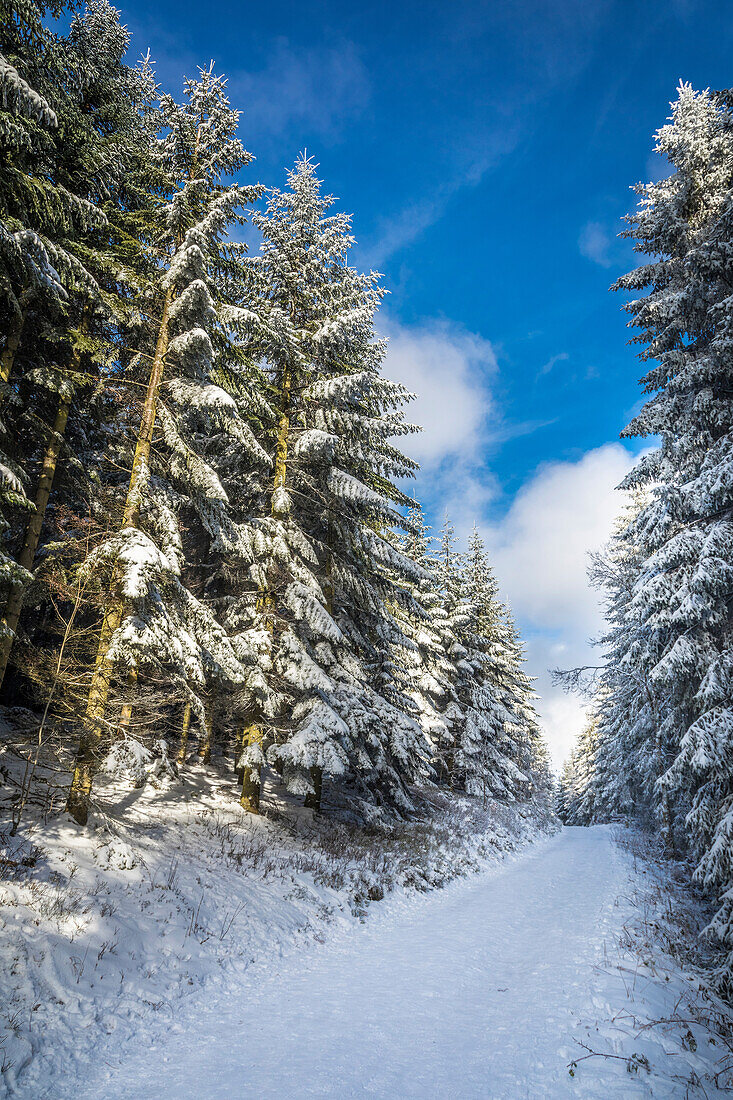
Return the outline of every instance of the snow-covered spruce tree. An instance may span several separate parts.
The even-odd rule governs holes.
[[[34,3],[6,3],[0,25],[0,293],[0,376],[2,411],[0,430],[5,452],[0,477],[0,503],[6,507],[0,525],[4,544],[0,552],[0,581],[3,599],[12,595],[26,583],[30,574],[7,550],[13,518],[20,525],[33,506],[26,498],[27,481],[18,434],[9,430],[28,410],[28,395],[19,391],[18,382],[28,369],[27,361],[19,372],[17,358],[23,335],[55,322],[61,327],[66,322],[65,305],[77,291],[88,292],[93,280],[66,246],[66,240],[103,223],[103,214],[55,177],[64,136],[59,125],[60,110],[68,101],[68,78],[59,47],[59,39],[43,25],[43,15],[61,10]],[[2,636],[8,638],[9,629],[3,625]]]
[[[51,244],[61,228],[79,228],[79,215],[89,216],[73,195],[54,183],[52,170],[57,146],[53,135],[58,127],[58,116],[49,101],[63,99],[66,76],[58,55],[57,39],[43,24],[43,17],[49,9],[40,3],[4,3],[0,34],[0,142],[3,154],[0,163],[0,284],[3,292],[0,301],[0,315],[4,344],[0,360],[0,381],[7,384],[31,303],[41,294],[53,301],[66,299],[58,268],[67,260]]]
[[[105,540],[82,566],[85,573],[108,576],[108,593],[67,808],[80,824],[86,822],[92,783],[102,748],[120,720],[106,721],[113,676],[124,677],[136,688],[144,675],[151,682],[165,683],[168,700],[187,699],[203,714],[202,691],[242,679],[242,668],[231,641],[206,605],[182,582],[183,548],[177,515],[185,502],[201,516],[208,509],[211,526],[223,523],[227,497],[216,471],[205,459],[190,428],[191,413],[204,408],[257,450],[255,441],[240,418],[235,400],[214,382],[216,336],[224,324],[217,292],[217,276],[222,260],[222,240],[242,204],[252,202],[258,191],[224,182],[251,159],[236,136],[239,116],[228,103],[224,80],[208,69],[185,85],[185,101],[181,106],[165,95],[160,104],[165,134],[159,145],[159,160],[170,179],[170,196],[161,213],[158,243],[160,268],[140,323],[137,366],[148,364],[147,383],[118,533]],[[160,433],[153,448],[156,422]],[[122,722],[129,720],[129,705]]]
[[[467,720],[466,709],[470,701],[473,666],[468,660],[468,652],[463,640],[469,625],[470,613],[463,590],[461,560],[454,528],[446,514],[440,535],[438,551],[434,566],[434,573],[440,597],[440,601],[434,612],[445,647],[445,652],[450,665],[451,698],[443,713],[444,729],[440,730],[443,740],[434,743],[434,765],[439,783],[453,787],[455,779],[456,756]]]
[[[524,791],[524,796],[529,796],[546,808],[551,809],[555,802],[557,781],[553,771],[549,747],[532,705],[532,718],[528,726],[528,759],[520,758],[519,764],[524,774],[529,776],[530,784]]]
[[[106,224],[103,212],[76,189],[82,176],[82,190],[90,176],[79,163],[69,172],[62,167],[84,139],[74,121],[77,74],[69,63],[67,43],[43,24],[44,15],[59,15],[65,6],[10,1],[4,5],[0,34],[0,82],[3,94],[0,104],[0,142],[4,151],[0,167],[0,285],[4,291],[0,303],[0,321],[5,341],[0,360],[0,383],[9,382],[25,327],[67,303],[70,290],[93,289],[93,282],[68,243]]]
[[[500,625],[495,642],[492,638],[492,658],[495,646],[498,652],[490,664],[489,681],[499,698],[506,701],[505,705],[512,715],[508,731],[508,741],[517,751],[511,758],[526,779],[518,789],[522,797],[532,796],[538,801],[549,805],[553,800],[555,783],[552,773],[548,746],[541,728],[534,703],[537,698],[532,679],[526,671],[526,648],[509,607],[501,603]]]
[[[593,785],[593,801],[598,821],[633,817],[648,826],[660,828],[669,853],[674,852],[675,814],[669,789],[658,782],[670,764],[663,746],[662,700],[651,675],[661,652],[659,634],[649,631],[634,599],[646,555],[636,523],[649,498],[643,492],[635,492],[620,518],[607,548],[592,558],[589,574],[591,584],[603,593],[607,627],[595,644],[603,651],[600,668],[592,670],[594,707],[597,723]],[[678,833],[684,822],[676,821]]]
[[[34,472],[34,511],[17,536],[19,565],[31,572],[62,450],[67,452],[64,504],[68,509],[77,499],[85,509],[93,485],[88,475],[99,465],[91,458],[95,433],[100,443],[119,403],[107,390],[119,388],[121,339],[155,270],[150,238],[155,200],[155,172],[151,162],[154,115],[149,108],[156,88],[146,63],[131,70],[123,61],[130,37],[119,21],[119,14],[104,0],[95,0],[83,13],[73,18],[68,36],[55,42],[56,52],[65,72],[73,74],[57,106],[60,138],[53,160],[53,180],[104,213],[104,223],[73,234],[63,231],[57,241],[89,277],[65,282],[66,297],[62,307],[52,311],[48,301],[23,332],[15,358],[21,414],[14,421],[26,468]],[[26,589],[18,583],[9,592],[2,618],[4,634],[0,642],[0,683],[5,673]]]
[[[574,747],[570,754],[563,763],[559,780],[555,805],[555,811],[563,824],[570,824],[570,817],[573,800],[573,795],[575,776],[576,747]]]
[[[602,595],[606,627],[593,643],[600,651],[600,664],[557,674],[568,689],[592,698],[594,725],[593,767],[582,800],[586,810],[586,822],[633,819],[647,827],[659,829],[671,855],[675,850],[675,833],[680,839],[684,826],[684,812],[675,805],[669,788],[659,782],[671,763],[663,750],[663,698],[659,697],[652,675],[666,635],[650,632],[634,599],[647,554],[636,522],[650,499],[646,491],[636,490],[620,515],[608,544],[601,553],[593,554],[588,572],[590,582]]]
[[[688,792],[694,801],[687,819],[688,836],[699,861],[696,877],[705,888],[721,897],[721,907],[711,927],[730,951],[724,979],[733,984],[733,763],[729,749],[733,728],[731,595],[733,591],[733,308],[731,304],[733,219],[733,116],[731,95],[699,92],[682,83],[670,121],[656,133],[656,150],[672,164],[672,174],[660,182],[640,187],[640,206],[629,218],[628,234],[650,262],[620,280],[617,287],[634,292],[648,291],[627,306],[644,348],[640,358],[654,363],[644,380],[645,391],[653,395],[626,431],[628,435],[659,435],[661,445],[642,460],[627,481],[628,486],[649,486],[650,500],[635,522],[632,537],[647,550],[632,605],[656,652],[651,676],[663,753],[675,759],[661,782],[680,798]]]
[[[453,685],[453,669],[449,655],[456,641],[448,623],[436,576],[436,563],[431,546],[432,540],[421,507],[413,501],[409,510],[409,530],[401,540],[401,549],[422,571],[409,585],[420,610],[416,613],[406,609],[397,611],[402,631],[412,644],[402,648],[401,681],[403,689],[415,705],[418,721],[432,747],[437,776],[447,774],[442,754],[454,740],[453,730],[463,719]]]
[[[209,606],[228,636],[241,667],[239,677],[216,676],[210,688],[199,754],[205,762],[210,758],[214,739],[233,747],[235,764],[241,752],[242,733],[253,704],[262,706],[268,694],[259,664],[264,651],[261,631],[252,628],[252,612],[257,597],[249,572],[256,556],[253,520],[263,499],[262,487],[271,477],[272,461],[257,439],[273,428],[273,415],[266,397],[267,379],[251,356],[251,333],[254,316],[246,304],[249,293],[243,274],[244,245],[229,241],[221,245],[218,266],[211,290],[216,292],[219,325],[211,332],[215,363],[209,385],[198,393],[181,388],[180,379],[173,382],[174,396],[180,419],[186,426],[188,444],[216,475],[223,494],[212,495],[208,481],[203,491],[189,479],[188,462],[177,466],[175,481],[186,562],[182,577],[187,587]],[[191,700],[184,702],[179,759],[184,762],[190,722]]]
[[[465,650],[460,669],[465,670],[459,693],[465,717],[457,747],[455,766],[462,785],[469,794],[514,799],[528,788],[531,779],[520,770],[517,763],[522,756],[530,764],[529,724],[531,711],[531,686],[521,667],[523,657],[516,633],[498,596],[498,588],[486,554],[483,541],[474,526],[468,547],[468,552],[461,562],[459,585],[466,611],[459,637]]]
[[[555,813],[563,824],[568,824],[568,817],[570,801],[570,792],[572,780],[572,753],[563,763],[559,779],[557,783],[554,805]]]
[[[608,820],[603,815],[599,816],[594,796],[595,760],[597,749],[597,734],[598,724],[596,715],[591,711],[585,726],[578,737],[575,747],[563,766],[558,793],[557,811],[563,823],[570,825],[589,825],[598,820]]]
[[[262,767],[266,759],[281,768],[289,790],[304,794],[312,808],[319,809],[324,774],[348,777],[359,795],[407,809],[410,804],[405,785],[419,773],[427,750],[420,727],[385,694],[385,660],[400,631],[390,607],[413,600],[398,578],[416,577],[418,570],[388,539],[387,530],[404,522],[394,506],[410,504],[391,482],[415,469],[389,440],[410,430],[399,409],[409,395],[380,375],[384,344],[373,337],[373,316],[382,294],[375,273],[361,274],[349,266],[350,218],[330,212],[334,199],[323,195],[313,162],[301,157],[288,176],[288,190],[269,192],[266,212],[252,216],[264,239],[259,254],[246,261],[252,287],[253,343],[271,380],[271,401],[277,422],[271,449],[275,469],[255,536],[256,561],[251,573],[259,594],[251,628],[263,639],[262,671],[269,687],[264,705],[254,706],[244,734],[240,764],[243,780],[242,805],[253,811],[258,809]]]

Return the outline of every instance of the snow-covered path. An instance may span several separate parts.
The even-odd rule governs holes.
[[[84,1083],[56,1083],[53,1096],[83,1100],[222,1100],[234,1097],[466,1097],[503,1098],[643,1096],[649,1091],[612,1064],[594,1062],[595,1071],[581,1082],[568,1076],[567,1063],[580,1052],[573,1040],[581,1022],[606,1015],[602,973],[594,967],[602,958],[604,939],[622,925],[617,899],[627,880],[622,858],[606,828],[568,829],[492,873],[432,895],[384,908],[330,943],[280,961],[254,988],[242,987],[241,996],[211,997],[179,1012],[169,1033],[153,1044],[142,1037],[136,1051],[104,1050],[95,1075]]]

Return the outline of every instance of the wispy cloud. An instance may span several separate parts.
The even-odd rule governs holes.
[[[538,431],[556,423],[559,417],[529,419],[521,421],[513,421],[505,420],[500,417],[492,427],[487,438],[487,447],[492,448],[504,443],[533,434]]]
[[[488,57],[493,44],[508,40],[517,23],[521,21],[521,54],[511,58],[511,75],[503,86],[489,89],[473,103],[469,97],[465,100],[461,116],[450,119],[450,132],[440,134],[440,145],[451,150],[452,166],[443,169],[443,183],[418,173],[423,182],[419,193],[379,224],[372,240],[363,242],[362,255],[377,269],[417,239],[444,216],[455,196],[476,186],[530,135],[538,122],[539,108],[552,94],[574,82],[592,62],[602,29],[612,8],[613,0],[566,0],[561,4],[549,4],[544,0],[506,0],[495,4],[446,5],[439,16],[441,36],[453,54],[459,54],[469,40],[475,50],[479,42],[485,43]],[[444,73],[435,71],[435,79],[444,79]]]
[[[465,167],[437,186],[429,196],[416,199],[391,216],[381,219],[372,240],[361,242],[360,255],[366,264],[375,269],[381,269],[388,260],[421,236],[423,232],[440,220],[455,197],[464,190],[477,187],[491,170],[515,147],[518,137],[516,132],[508,131],[488,144],[492,147],[485,150]]]
[[[347,124],[362,113],[372,94],[367,70],[355,44],[347,39],[324,47],[304,47],[291,44],[286,37],[274,39],[266,64],[257,71],[239,71],[232,74],[230,84],[232,99],[244,106],[243,130],[246,140],[253,133],[260,147],[264,141],[278,141],[291,129],[297,129],[300,145],[317,138],[320,142],[330,142],[338,138]]]
[[[578,241],[578,246],[582,255],[593,262],[603,267],[610,267],[613,262],[611,251],[614,242],[608,230],[600,221],[589,221],[582,228]]]
[[[569,354],[563,351],[552,356],[541,366],[538,372],[538,377],[544,376],[550,373],[559,362],[567,361],[569,358]]]

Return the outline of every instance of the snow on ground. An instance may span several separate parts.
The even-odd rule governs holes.
[[[81,1080],[56,1080],[49,1094],[61,1100],[223,1100],[232,1096],[405,1097],[454,1097],[499,1100],[577,1096],[586,1099],[723,1095],[710,1079],[722,1051],[701,1022],[646,1025],[670,1016],[695,986],[695,976],[648,959],[629,967],[633,954],[618,945],[619,935],[628,948],[639,895],[635,880],[645,873],[616,842],[609,828],[569,829],[528,849],[513,861],[424,897],[399,895],[372,912],[365,923],[339,924],[324,944],[261,963],[238,985],[190,1000],[182,1011],[122,1043],[105,1043]]]
[[[180,779],[159,779],[139,789],[101,784],[90,830],[81,830],[67,817],[29,806],[17,838],[3,832],[0,800],[0,947],[0,1091],[26,1098],[76,1096],[84,1086],[98,1100],[112,1094],[110,1081],[92,1083],[94,1073],[171,1032],[186,1013],[217,1030],[208,1006],[249,1000],[265,975],[311,963],[314,941],[348,942],[348,936],[388,903],[379,900],[391,893],[397,908],[456,877],[480,872],[556,828],[555,820],[535,807],[480,803],[423,792],[422,817],[408,824],[359,826],[325,816],[319,820],[283,796],[273,776],[268,784],[262,819],[244,813],[238,805],[233,775],[193,763]],[[148,1084],[132,1082],[118,1094],[132,1100],[147,1093]],[[48,773],[49,792],[58,780]],[[232,1094],[246,1095],[242,1082]],[[241,1035],[233,1049],[245,1050]],[[175,1090],[169,1096],[196,1095]]]
[[[84,830],[53,810],[57,779],[48,771],[46,805],[29,805],[18,837],[0,836],[0,1088],[21,1100],[215,1100],[225,1097],[455,1097],[500,1099],[718,1096],[733,1085],[733,1030],[729,1010],[714,998],[696,968],[695,941],[704,915],[684,885],[684,869],[660,860],[641,834],[604,828],[555,830],[555,820],[535,806],[511,806],[421,792],[421,817],[404,825],[350,825],[337,805],[319,820],[287,798],[271,775],[260,820],[240,811],[233,776],[220,769],[190,764],[181,778],[156,774],[140,789],[104,781],[90,829]]]

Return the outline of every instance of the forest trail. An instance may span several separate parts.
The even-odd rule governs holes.
[[[594,1059],[571,1078],[567,1064],[583,1052],[574,1040],[588,1038],[588,1024],[606,1019],[624,1005],[608,1003],[609,989],[618,998],[618,983],[611,985],[603,968],[604,942],[620,931],[624,919],[617,900],[628,882],[628,867],[607,828],[568,828],[493,872],[417,900],[406,908],[372,907],[368,920],[326,943],[277,962],[254,990],[242,986],[240,998],[216,995],[179,1011],[168,1034],[154,1043],[142,1034],[134,1052],[105,1050],[91,1079],[55,1088],[54,1095],[86,1100],[229,1100],[233,1097],[476,1097],[509,1100],[578,1096],[593,1098],[649,1096],[648,1087],[606,1059]]]

